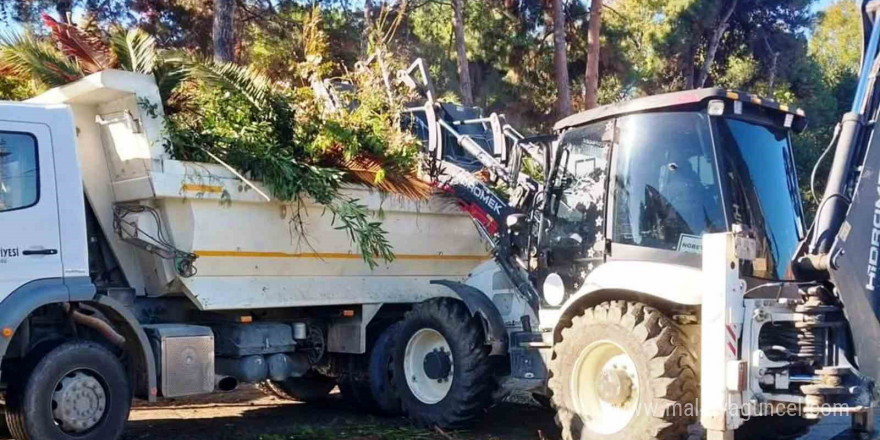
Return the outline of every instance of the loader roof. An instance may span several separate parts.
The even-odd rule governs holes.
[[[792,115],[794,119],[793,127],[797,130],[804,129],[806,122],[804,110],[797,108],[793,108],[769,99],[764,99],[751,94],[720,88],[704,88],[699,89],[648,96],[599,107],[578,113],[565,118],[556,123],[554,127],[555,131],[562,131],[568,128],[621,115],[669,109],[676,109],[696,106],[711,99],[719,99],[742,102],[768,109],[783,115],[788,114]]]

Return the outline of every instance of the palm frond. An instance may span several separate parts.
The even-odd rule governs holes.
[[[426,200],[432,192],[432,186],[419,178],[413,173],[386,172],[384,161],[380,158],[363,152],[351,158],[346,158],[341,148],[337,148],[324,155],[322,161],[325,165],[335,169],[344,170],[347,180],[376,188],[387,193],[400,195],[413,200]]]
[[[43,14],[42,18],[46,26],[50,28],[53,38],[57,43],[63,53],[75,59],[85,73],[89,74],[115,67],[117,63],[116,57],[104,41],[97,35],[84,32],[73,25],[59,22],[47,14]]]
[[[134,28],[127,31],[120,29],[114,31],[110,37],[110,48],[112,52],[118,60],[119,66],[125,70],[143,74],[152,74],[157,64],[158,56],[155,39],[149,34],[138,28]]]
[[[244,97],[259,110],[266,110],[271,89],[271,82],[259,72],[253,68],[240,66],[235,64],[211,61],[191,62],[186,65],[187,73],[194,77],[233,93],[237,93]]]
[[[54,87],[66,84],[76,80],[84,76],[83,71],[75,64],[70,61],[67,56],[51,44],[41,40],[29,33],[19,34],[7,33],[0,35],[0,70],[19,76],[34,79],[48,87]]]
[[[166,108],[166,114],[174,113],[174,111],[178,110],[182,100],[185,98],[178,87],[187,79],[188,71],[182,65],[166,60],[159,62],[153,72],[154,77],[162,100]]]

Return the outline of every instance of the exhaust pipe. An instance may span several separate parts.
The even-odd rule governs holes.
[[[228,392],[236,390],[239,384],[238,380],[236,378],[229,376],[221,376],[217,375],[219,376],[215,376],[215,391]]]

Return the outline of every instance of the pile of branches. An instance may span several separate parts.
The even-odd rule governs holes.
[[[177,160],[212,162],[215,157],[266,186],[275,198],[301,207],[305,196],[328,208],[337,229],[346,231],[372,269],[380,259],[391,262],[394,257],[384,229],[363,204],[342,192],[344,182],[358,183],[389,193],[417,200],[428,198],[432,187],[417,177],[418,141],[400,128],[401,104],[385,88],[377,68],[366,66],[337,79],[354,86],[340,98],[350,104],[342,108],[333,107],[311,87],[331,68],[324,58],[327,46],[326,36],[321,32],[319,9],[314,9],[306,24],[310,32],[304,40],[305,59],[296,64],[295,81],[274,81],[254,69],[238,65],[195,59],[184,54],[160,52],[153,37],[137,29],[101,31],[96,29],[83,29],[43,16],[52,38],[41,38],[30,34],[0,35],[0,73],[28,78],[45,88],[66,84],[92,73],[113,68],[154,75],[159,86],[166,118],[167,152]],[[142,102],[147,111],[156,111],[159,105]]]

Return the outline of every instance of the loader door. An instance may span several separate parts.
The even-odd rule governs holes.
[[[59,220],[52,144],[48,129],[45,125],[0,121],[0,298],[4,298],[21,285],[36,280],[62,277],[62,270]]]
[[[589,273],[604,262],[606,213],[606,196],[611,145],[614,137],[614,121],[602,121],[569,130],[562,135],[558,148],[562,149],[559,169],[549,203],[550,210],[539,252],[538,277],[546,307],[559,307],[569,295],[578,290]]]

